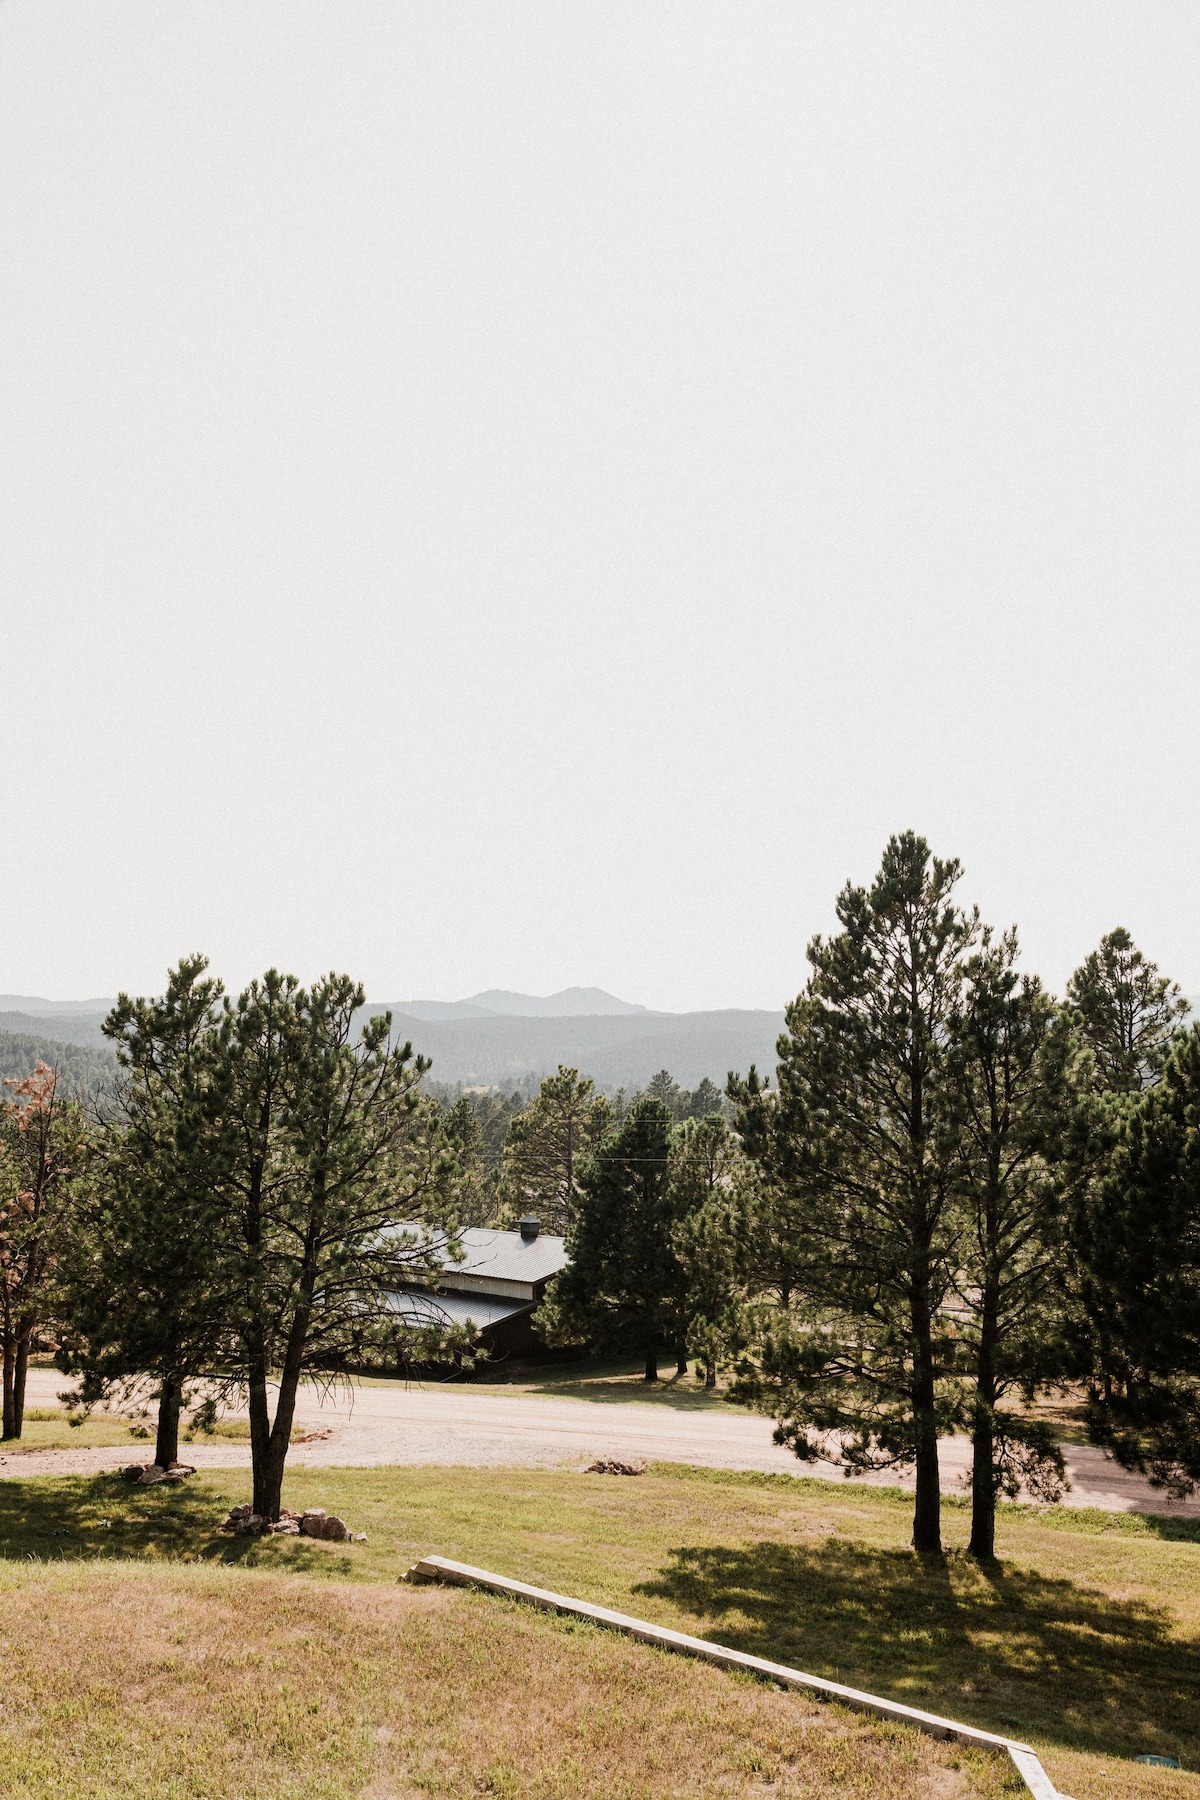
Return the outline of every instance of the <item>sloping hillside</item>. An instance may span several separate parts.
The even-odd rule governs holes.
[[[774,1070],[776,1040],[783,1028],[783,1012],[742,1009],[677,1014],[634,1011],[576,1016],[462,1016],[418,1017],[394,1005],[368,1004],[363,1016],[391,1010],[394,1034],[433,1059],[435,1080],[488,1085],[544,1076],[562,1063],[578,1068],[604,1088],[638,1088],[664,1067],[685,1087],[694,1087],[706,1076],[722,1085],[729,1070],[745,1071],[753,1061],[761,1070]],[[109,1079],[115,1066],[110,1047],[100,1030],[103,1014],[80,1011],[45,1016],[14,1012],[0,1013],[0,1033],[26,1046],[19,1054],[28,1060],[33,1045],[54,1046],[65,1070],[67,1050],[80,1049],[100,1053],[93,1064],[70,1057],[71,1077],[91,1080],[106,1071]]]
[[[115,1056],[110,1049],[99,1050],[91,1047],[49,1038],[39,1033],[16,1033],[0,1029],[0,1077],[22,1077],[31,1074],[39,1061],[47,1063],[58,1074],[59,1090],[69,1097],[84,1097],[112,1086],[117,1068]]]
[[[775,1042],[784,1025],[782,1012],[728,1010],[683,1014],[645,1013],[616,1016],[423,1020],[393,1010],[393,1035],[411,1040],[415,1049],[431,1057],[436,1080],[482,1085],[545,1075],[561,1063],[575,1067],[604,1087],[639,1087],[664,1067],[684,1086],[695,1087],[706,1075],[721,1085],[730,1069],[744,1072],[753,1061],[762,1070],[775,1068]],[[369,1013],[391,1010],[377,1005],[365,1009]]]
[[[0,1011],[0,1032],[35,1038],[48,1037],[52,1042],[86,1046],[98,1049],[110,1050],[109,1042],[102,1033],[101,1026],[105,1014],[97,1012],[57,1012],[51,1016],[28,1012]]]

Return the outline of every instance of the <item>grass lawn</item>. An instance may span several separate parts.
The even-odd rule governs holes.
[[[77,1425],[71,1424],[66,1410],[59,1408],[34,1408],[26,1412],[21,1438],[0,1444],[0,1457],[17,1457],[37,1451],[129,1447],[131,1461],[149,1461],[153,1455],[155,1439],[154,1429],[139,1420],[97,1410]],[[249,1421],[234,1417],[218,1419],[212,1433],[193,1433],[185,1423],[180,1435],[180,1457],[187,1461],[185,1446],[191,1442],[248,1442],[250,1434]],[[305,1428],[297,1425],[292,1437],[302,1437]]]
[[[5,1457],[17,1457],[33,1451],[52,1449],[107,1448],[129,1445],[132,1454],[144,1446],[148,1438],[152,1450],[153,1432],[129,1419],[97,1412],[79,1426],[71,1426],[65,1409],[33,1408],[26,1412],[21,1438],[0,1444],[0,1453]]]
[[[718,1410],[748,1413],[750,1409],[735,1404],[728,1399],[729,1381],[724,1376],[716,1389],[708,1390],[692,1371],[682,1376],[666,1370],[656,1384],[645,1383],[642,1364],[626,1359],[608,1362],[595,1359],[576,1359],[568,1362],[519,1364],[511,1369],[506,1363],[482,1364],[473,1376],[445,1383],[456,1391],[475,1393],[506,1393],[591,1401],[600,1404],[649,1404],[688,1410]],[[355,1377],[356,1386],[394,1386],[394,1378]],[[430,1377],[415,1384],[427,1389],[439,1385]]]
[[[1200,1776],[1138,1767],[1131,1757],[1155,1751],[1200,1769],[1200,1524],[1078,1511],[1002,1510],[999,1567],[985,1575],[954,1548],[943,1565],[923,1564],[906,1549],[912,1502],[887,1489],[659,1466],[640,1479],[486,1469],[305,1469],[288,1476],[288,1503],[324,1505],[370,1535],[367,1545],[227,1539],[213,1529],[228,1504],[248,1497],[245,1471],[214,1471],[173,1490],[125,1488],[111,1476],[0,1481],[0,1632],[11,1672],[0,1735],[0,1786],[24,1800],[80,1794],[212,1796],[353,1795],[365,1800],[415,1800],[416,1796],[764,1795],[994,1795],[1013,1790],[1002,1766],[485,1596],[395,1587],[396,1576],[421,1553],[439,1552],[664,1622],[1033,1741],[1061,1790],[1079,1799],[1200,1795]],[[947,1503],[947,1542],[966,1544],[966,1503]]]

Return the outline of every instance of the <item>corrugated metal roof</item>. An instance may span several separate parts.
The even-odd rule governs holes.
[[[410,1319],[414,1325],[425,1327],[446,1322],[455,1326],[472,1325],[479,1331],[508,1318],[531,1310],[531,1302],[464,1295],[396,1292],[389,1296],[389,1309]]]
[[[546,1281],[566,1267],[569,1261],[563,1237],[541,1232],[536,1239],[526,1240],[516,1231],[469,1228],[459,1233],[464,1260],[457,1262],[446,1256],[443,1264],[447,1280],[455,1285],[472,1276],[530,1285]],[[416,1223],[395,1228],[421,1243],[425,1229]],[[435,1234],[435,1241],[441,1241],[441,1234]]]
[[[463,1231],[461,1235],[464,1258],[462,1263],[447,1263],[447,1274],[452,1277],[474,1274],[500,1280],[532,1284],[549,1279],[566,1267],[569,1260],[562,1237],[542,1232],[533,1240],[524,1240],[518,1232],[472,1228]]]

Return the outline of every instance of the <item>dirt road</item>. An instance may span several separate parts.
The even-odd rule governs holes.
[[[294,1464],[355,1466],[431,1464],[454,1466],[582,1467],[601,1456],[631,1462],[658,1460],[715,1467],[840,1476],[828,1463],[803,1470],[792,1455],[772,1442],[772,1422],[732,1408],[691,1409],[651,1400],[593,1400],[451,1385],[418,1386],[372,1384],[324,1397],[312,1389],[302,1390],[296,1418],[303,1428],[331,1433],[313,1442],[293,1444],[289,1458]],[[1070,1505],[1200,1516],[1200,1498],[1173,1505],[1141,1478],[1122,1471],[1098,1449],[1069,1446]],[[142,1448],[0,1452],[0,1477],[104,1471],[153,1453]],[[186,1458],[201,1467],[248,1467],[250,1449],[244,1441],[187,1445]],[[969,1466],[969,1444],[963,1438],[942,1441],[942,1469],[946,1491],[960,1489]],[[64,1380],[52,1370],[32,1370],[29,1379],[28,1406],[52,1406]]]

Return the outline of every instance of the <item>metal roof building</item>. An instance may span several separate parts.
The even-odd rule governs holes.
[[[538,1219],[528,1216],[516,1231],[469,1228],[460,1233],[463,1261],[445,1263],[435,1293],[425,1290],[395,1296],[397,1311],[412,1311],[414,1318],[434,1304],[455,1325],[476,1326],[478,1341],[498,1357],[538,1354],[543,1349],[529,1322],[550,1280],[568,1265],[563,1237],[541,1232]]]

